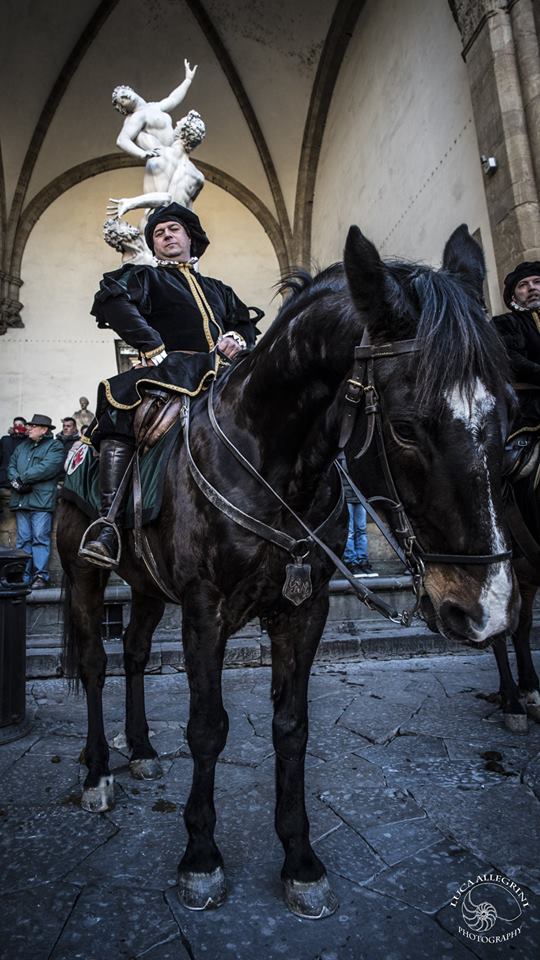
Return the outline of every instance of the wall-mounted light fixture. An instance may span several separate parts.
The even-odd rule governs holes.
[[[491,156],[481,155],[481,162],[484,174],[491,175],[495,173],[498,167],[497,161],[495,157]]]

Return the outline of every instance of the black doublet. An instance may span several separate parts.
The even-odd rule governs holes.
[[[533,426],[540,423],[540,313],[536,311],[512,311],[492,318],[505,345],[511,365],[512,377],[519,399],[521,419],[519,426]]]
[[[172,266],[128,266],[104,275],[94,301],[92,312],[100,328],[111,328],[126,342],[148,359],[164,350],[169,354],[159,365],[132,370],[101,382],[98,397],[97,412],[98,420],[108,404],[120,410],[129,410],[141,403],[143,384],[160,385],[172,391],[196,395],[216,373],[218,361],[215,345],[221,333],[232,329],[241,334],[249,347],[254,344],[257,331],[248,309],[231,288],[217,280],[192,273],[191,268]]]

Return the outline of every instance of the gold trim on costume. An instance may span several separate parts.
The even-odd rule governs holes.
[[[181,387],[168,382],[162,382],[154,379],[140,378],[135,384],[135,389],[139,398],[135,403],[128,405],[116,400],[112,394],[109,381],[105,379],[101,381],[105,390],[108,402],[114,407],[118,409],[131,410],[139,405],[143,399],[139,391],[139,385],[145,383],[155,387],[162,387],[168,391],[180,393],[193,397],[198,395],[202,390],[207,379],[216,377],[219,365],[219,358],[216,354],[214,369],[206,371],[203,375],[196,389],[191,391],[184,387]]]
[[[141,351],[141,355],[146,359],[151,359],[166,350],[164,344],[161,344],[160,346],[147,352]]]
[[[538,312],[539,311],[532,310],[531,313],[536,326],[538,332],[540,333],[540,316]]]
[[[201,314],[205,336],[210,349],[214,348],[217,341],[214,340],[210,331],[210,322],[214,323],[218,330],[218,337],[222,333],[221,328],[215,319],[212,309],[209,304],[201,287],[197,281],[189,265],[185,264],[178,264],[178,269],[185,277],[188,283],[189,287]]]

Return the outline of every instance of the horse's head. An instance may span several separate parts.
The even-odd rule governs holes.
[[[446,246],[441,270],[400,262],[384,263],[373,245],[355,227],[350,230],[345,251],[345,267],[352,298],[366,326],[370,344],[380,345],[415,338],[418,351],[375,358],[371,369],[379,399],[380,432],[361,459],[354,459],[364,442],[367,417],[361,417],[346,452],[353,477],[370,497],[383,494],[394,500],[383,466],[382,438],[399,500],[403,504],[421,550],[427,557],[422,608],[426,621],[448,637],[476,646],[484,646],[502,632],[514,629],[520,603],[510,560],[493,560],[508,549],[501,493],[501,466],[512,396],[506,377],[506,361],[498,337],[483,308],[482,289],[485,271],[481,250],[463,225],[452,234]],[[463,563],[463,556],[488,557],[487,562]],[[444,555],[444,563],[429,559],[429,555]],[[363,377],[370,374],[367,363],[362,368]]]

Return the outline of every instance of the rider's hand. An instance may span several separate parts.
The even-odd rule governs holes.
[[[185,79],[191,81],[194,77],[197,70],[197,64],[191,69],[188,61],[184,58],[185,74]]]
[[[217,347],[220,353],[221,353],[229,359],[233,359],[243,348],[236,341],[236,340],[229,336],[220,336],[217,342]]]

